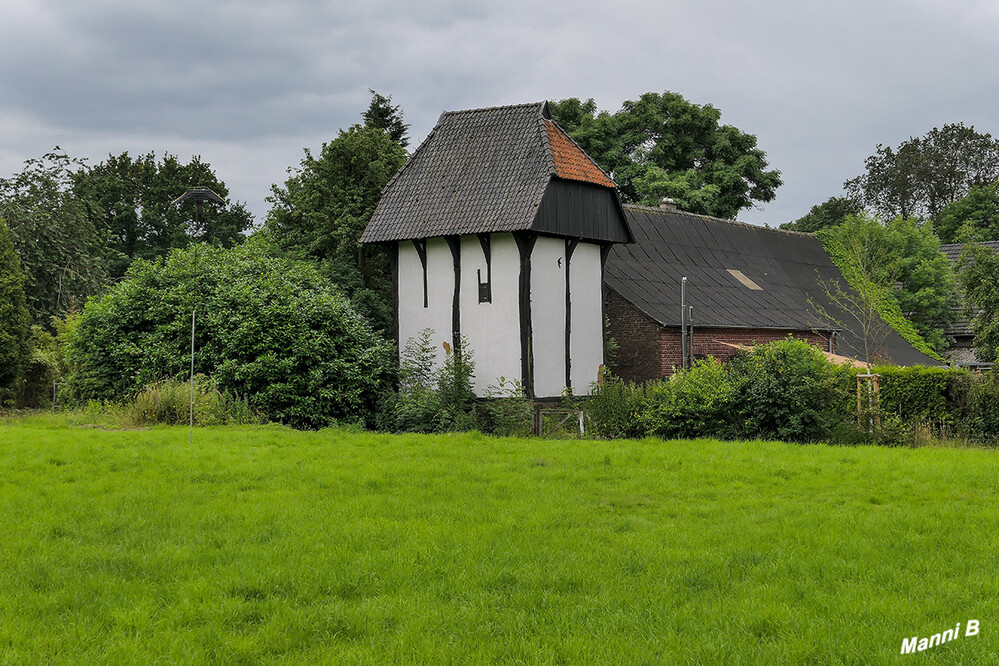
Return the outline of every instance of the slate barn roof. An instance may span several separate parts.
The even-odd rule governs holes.
[[[618,219],[623,223],[614,183],[551,119],[546,102],[443,113],[435,128],[386,187],[381,200],[361,238],[361,242],[372,243],[463,234],[522,231],[534,228],[540,206],[553,180],[581,183],[613,195]],[[627,229],[605,236],[592,236],[603,240],[628,240]]]
[[[625,205],[625,213],[636,242],[612,247],[605,268],[605,284],[657,323],[670,327],[680,327],[680,278],[687,277],[687,303],[693,306],[694,329],[717,328],[768,329],[795,331],[838,331],[839,352],[862,358],[863,340],[853,330],[849,315],[836,309],[822,287],[836,281],[845,289],[847,284],[814,234],[785,231],[670,210]],[[892,331],[880,350],[900,365],[939,364],[918,351]]]

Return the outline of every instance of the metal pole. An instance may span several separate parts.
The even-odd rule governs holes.
[[[686,297],[686,288],[687,278],[682,276],[681,283],[681,346],[682,352],[681,365],[684,370],[688,368],[687,345],[687,331],[686,320],[687,316]]]
[[[688,336],[689,352],[688,356],[691,367],[693,362],[694,352],[694,328],[692,311],[694,310],[692,306],[688,306]]]
[[[195,328],[195,321],[196,305],[192,312],[191,341],[191,360],[190,383],[190,432],[189,443],[193,445],[193,420],[194,398],[194,350]]]

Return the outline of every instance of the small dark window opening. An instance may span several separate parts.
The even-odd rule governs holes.
[[[486,278],[483,282],[481,269],[477,269],[478,295],[478,303],[492,303],[491,284],[491,259],[490,236],[487,234],[479,234],[478,237],[486,264]]]

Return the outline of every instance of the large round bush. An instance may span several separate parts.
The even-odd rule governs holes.
[[[336,289],[309,264],[270,257],[264,244],[252,242],[230,250],[201,245],[171,252],[164,260],[135,262],[124,279],[101,298],[88,301],[69,349],[69,358],[74,370],[70,382],[72,394],[79,399],[127,399],[148,383],[165,378],[186,376],[190,371],[191,314],[196,307],[194,371],[213,377],[221,388],[248,398],[251,405],[273,419],[297,427],[322,427],[336,420],[370,419],[379,396],[390,381],[394,358],[393,346],[377,334]]]
[[[847,371],[834,365],[816,348],[806,342],[790,338],[758,346],[746,355],[733,359],[728,368],[731,380],[736,388],[735,398],[743,437],[809,442],[827,438],[833,428],[846,417],[847,397],[840,390],[839,374]]]

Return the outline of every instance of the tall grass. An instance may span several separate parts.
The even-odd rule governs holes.
[[[62,416],[0,422],[0,514],[6,517],[0,549],[0,663],[897,663],[902,638],[929,635],[976,618],[982,623],[981,633],[921,653],[919,663],[989,663],[999,656],[999,552],[995,543],[999,466],[993,451],[807,446],[760,442],[674,441],[547,441],[463,435],[389,435],[331,430],[305,433],[274,426],[199,429],[192,447],[182,426],[120,431],[68,427]]]

